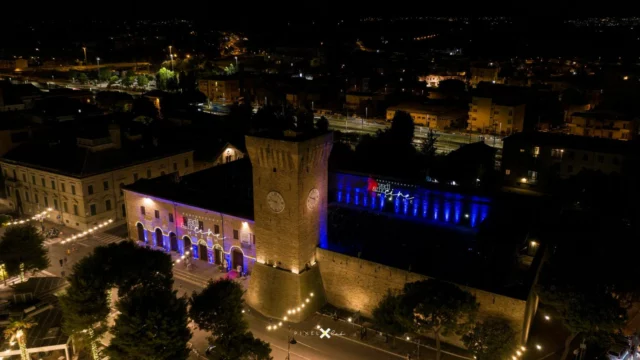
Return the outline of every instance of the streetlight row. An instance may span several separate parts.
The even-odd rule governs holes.
[[[311,300],[314,296],[314,292],[311,292],[304,302],[303,302],[298,306],[287,310],[287,315],[291,315],[298,313],[300,313]],[[284,324],[281,321],[276,324],[272,325],[268,325],[266,329],[270,331],[272,330],[276,330]],[[282,320],[286,321],[288,320],[288,316],[284,315]]]
[[[83,237],[94,232],[99,229],[108,225],[113,222],[113,218],[108,220],[100,224],[81,233],[72,236],[62,241],[61,240],[61,244],[65,244]]]
[[[19,225],[22,224],[29,222],[29,221],[38,220],[42,217],[43,217],[53,210],[52,208],[48,208],[48,209],[40,213],[35,215],[29,219],[10,222],[3,224],[5,226]]]

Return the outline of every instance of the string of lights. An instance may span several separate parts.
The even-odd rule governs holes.
[[[3,224],[5,226],[9,226],[25,224],[25,223],[36,220],[39,220],[44,217],[50,212],[54,209],[50,208],[49,208],[48,209],[31,217],[32,218],[22,220],[10,222]]]
[[[81,233],[77,234],[74,235],[62,241],[61,240],[61,244],[65,244],[70,242],[84,237],[108,225],[113,222],[113,219],[110,219]]]
[[[283,320],[286,321],[288,320],[288,315],[293,315],[299,313],[305,308],[306,304],[310,303],[311,299],[314,297],[314,293],[312,292],[300,305],[287,310],[287,315],[284,316],[283,315]],[[265,328],[270,331],[272,330],[276,330],[283,325],[282,321],[281,321],[276,324],[270,325]]]

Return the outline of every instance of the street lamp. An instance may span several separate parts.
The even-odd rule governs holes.
[[[236,65],[236,69],[238,66],[238,57],[236,56],[234,56]]]
[[[173,54],[170,54],[170,60],[171,58],[170,62],[171,60],[171,67],[173,73],[174,71],[173,58]]]
[[[290,360],[290,346],[293,345],[297,344],[295,337],[290,334],[291,332],[291,327],[290,324],[288,328],[287,343],[287,355],[286,360]]]
[[[100,82],[100,73],[99,66],[100,58],[98,57],[96,58],[97,62],[97,71],[98,75],[97,73],[98,82]]]
[[[85,61],[84,60],[85,67],[87,64],[87,58],[86,47],[83,46],[82,48],[84,53],[84,57]]]

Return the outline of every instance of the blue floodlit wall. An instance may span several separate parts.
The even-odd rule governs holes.
[[[330,201],[335,204],[342,205],[395,215],[432,224],[461,226],[475,229],[488,215],[490,208],[490,202],[489,198],[470,195],[465,195],[451,191],[432,190],[409,184],[370,177],[349,174],[333,173],[329,193]]]

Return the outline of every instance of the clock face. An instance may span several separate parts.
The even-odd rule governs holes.
[[[307,200],[307,207],[311,210],[313,210],[317,205],[319,201],[319,190],[314,188],[309,193]]]
[[[281,194],[275,191],[274,191],[267,193],[267,202],[271,210],[276,213],[279,213],[283,211],[285,206],[285,202],[284,199]]]

